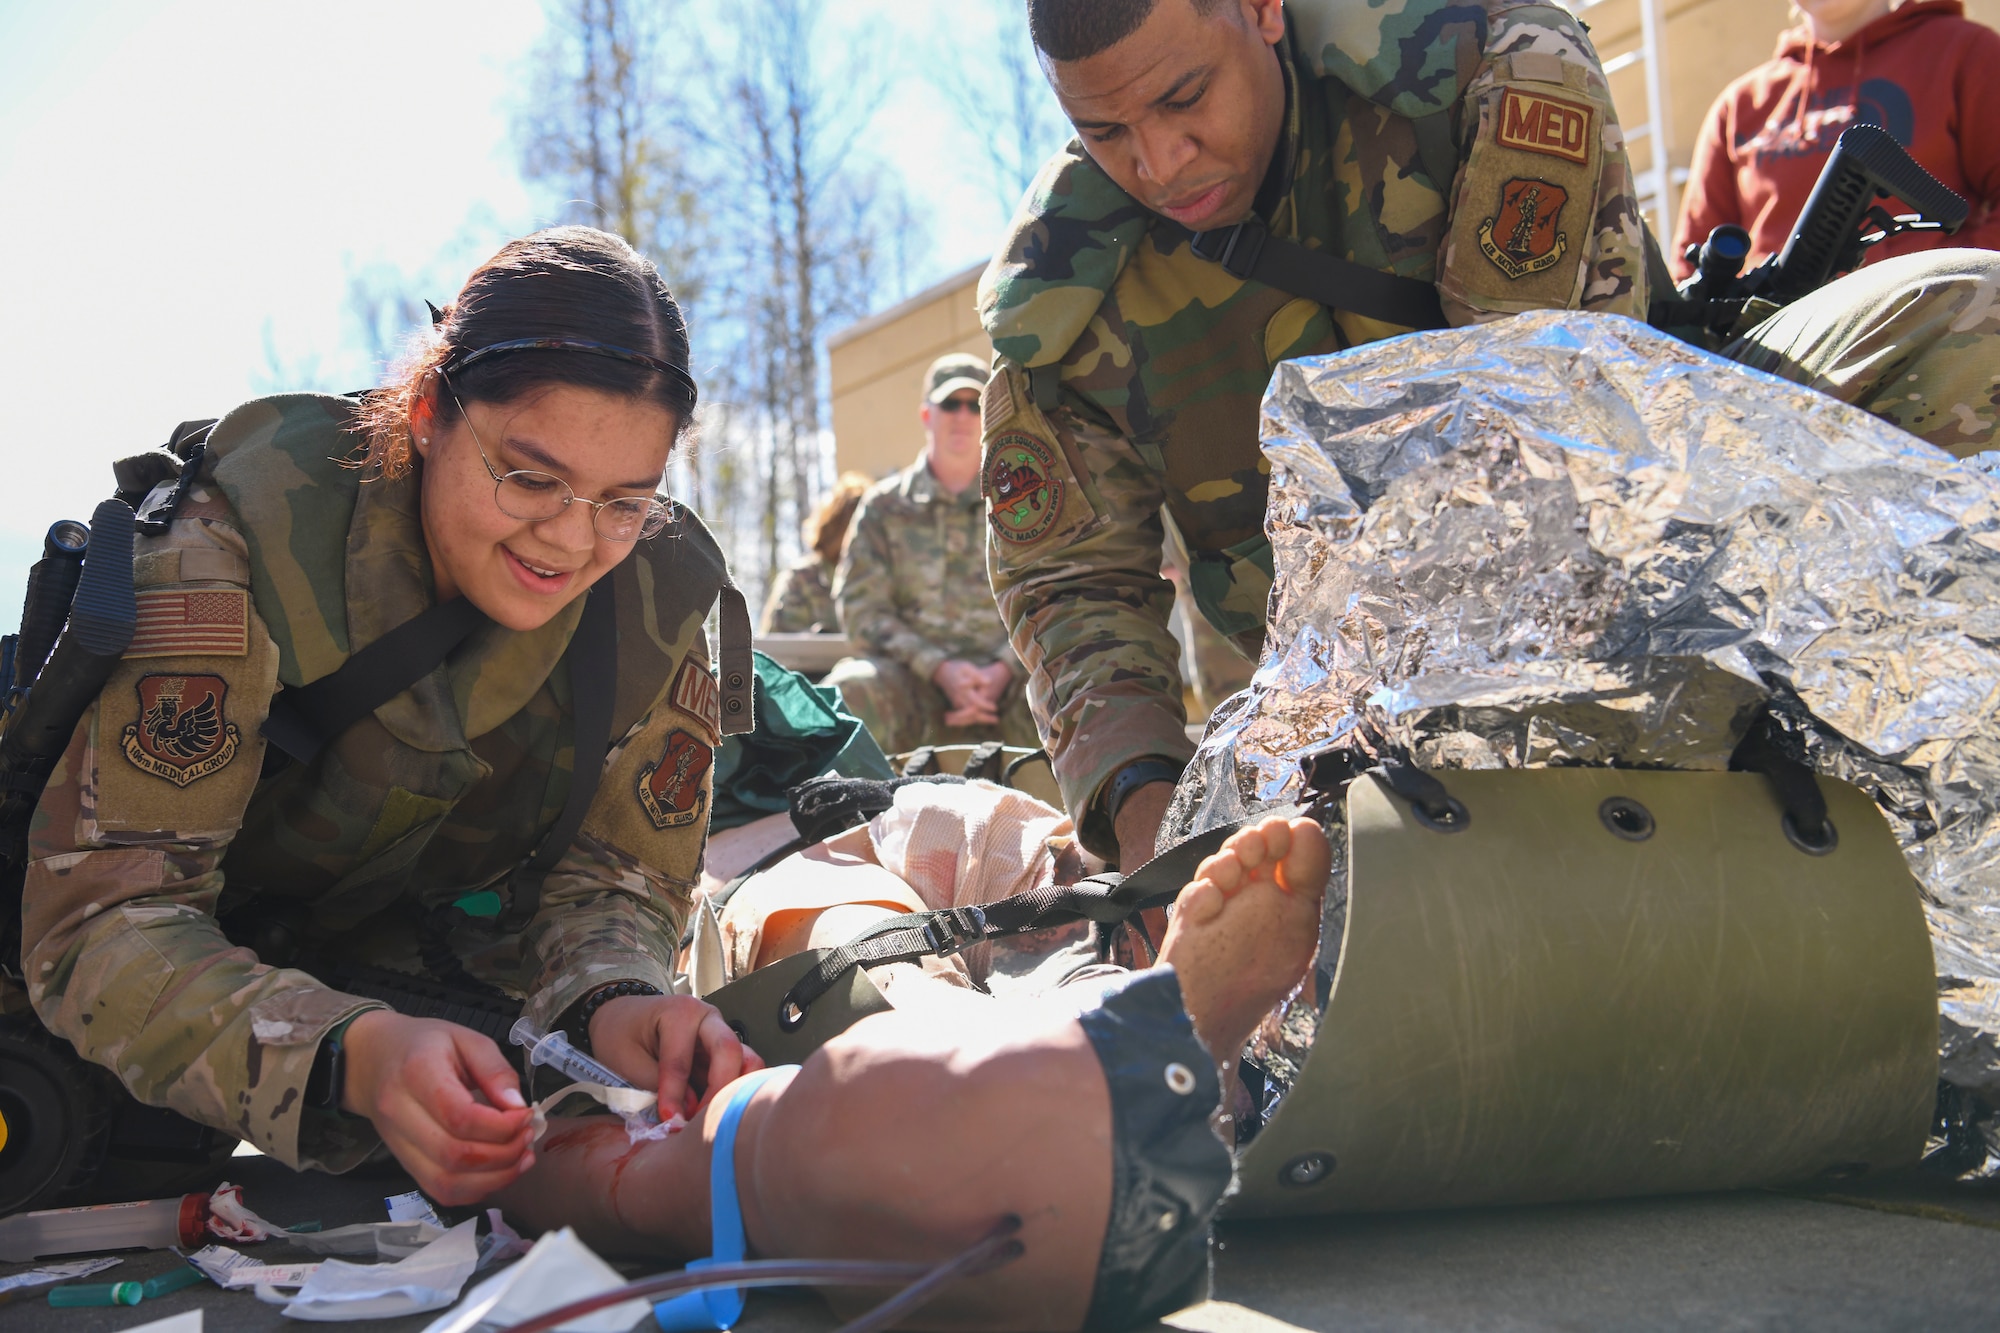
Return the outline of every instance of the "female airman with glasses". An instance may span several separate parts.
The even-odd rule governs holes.
[[[506,1185],[533,1165],[530,1119],[514,1068],[492,1038],[442,1019],[408,1017],[329,979],[406,974],[510,1000],[676,1107],[760,1064],[707,1004],[672,992],[672,960],[701,858],[719,700],[701,624],[726,576],[720,554],[698,521],[659,494],[671,450],[692,423],[696,394],[682,314],[653,266],[613,235],[563,227],[510,243],[472,276],[394,384],[357,401],[300,394],[256,401],[222,419],[165,535],[140,538],[134,567],[140,619],[131,650],[82,723],[38,810],[26,896],[23,967],[41,1020],[140,1098],[233,1133],[292,1165],[345,1171],[384,1145],[441,1202],[471,1201]],[[307,690],[397,627],[462,599],[476,627],[437,665],[303,758],[265,740],[271,709],[312,712],[320,698]],[[542,848],[565,817],[580,733],[578,702],[611,694],[598,784],[564,845]],[[584,608],[604,599],[612,663],[586,661]]]

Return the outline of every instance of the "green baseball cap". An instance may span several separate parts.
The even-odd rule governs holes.
[[[970,389],[976,392],[982,391],[989,377],[988,365],[979,358],[970,354],[954,353],[939,358],[931,364],[926,375],[926,404],[938,404],[959,390]]]

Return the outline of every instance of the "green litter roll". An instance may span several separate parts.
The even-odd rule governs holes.
[[[1937,1080],[1937,995],[1931,949],[1916,884],[1882,816],[1857,788],[1820,777],[1838,839],[1831,853],[1814,856],[1784,834],[1784,812],[1759,775],[1573,768],[1436,773],[1470,816],[1461,832],[1436,832],[1371,776],[1348,788],[1349,901],[1336,978],[1311,1051],[1293,1087],[1241,1158],[1234,1216],[1479,1206],[1721,1189],[1856,1175],[1914,1164],[1932,1118]],[[1640,806],[1614,828],[1610,801]]]

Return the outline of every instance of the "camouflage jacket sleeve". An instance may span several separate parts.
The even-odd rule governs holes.
[[[889,510],[894,506],[893,479],[864,497],[853,518],[833,589],[842,628],[859,651],[903,662],[920,680],[928,681],[951,654],[944,648],[928,639],[905,619],[895,599],[897,584]]]
[[[248,592],[244,542],[199,489],[167,536],[141,540],[135,563],[142,625],[126,657],[79,726],[36,811],[25,887],[23,963],[31,1001],[44,1024],[87,1058],[114,1071],[136,1097],[240,1136],[288,1165],[340,1171],[358,1164],[378,1143],[367,1121],[301,1113],[304,1086],[322,1037],[342,1020],[380,1005],[334,991],[299,971],[270,968],[227,940],[213,916],[223,877],[219,867],[257,782],[264,746],[259,731],[276,685],[276,652]]]
[[[1449,322],[1460,325],[1533,309],[1572,308],[1646,319],[1648,300],[1644,235],[1631,167],[1599,59],[1575,16],[1552,5],[1491,2],[1485,56],[1462,94],[1458,131],[1461,154],[1438,285]]]
[[[1115,859],[1117,848],[1109,822],[1095,803],[1103,784],[1126,762],[1151,755],[1184,762],[1194,750],[1186,735],[1178,643],[1170,629],[1174,587],[1161,576],[1163,484],[1126,438],[1098,421],[1070,394],[1053,414],[1035,406],[1026,372],[1004,357],[986,389],[983,483],[989,506],[989,567],[996,599],[1014,648],[1028,672],[1027,692],[1063,794],[1088,849]]]
[[[719,737],[719,687],[709,667],[705,637],[697,620],[691,627],[691,642],[675,645],[680,661],[662,695],[609,751],[598,789],[576,840],[542,883],[539,909],[523,935],[530,980],[526,1013],[547,1027],[596,987],[620,980],[639,980],[671,994],[676,973],[674,963],[701,864],[711,797],[713,747]]]

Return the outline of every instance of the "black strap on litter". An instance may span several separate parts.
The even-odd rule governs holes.
[[[1801,849],[1817,855],[1830,852],[1837,843],[1837,832],[1830,818],[1827,803],[1813,772],[1786,744],[1782,727],[1768,710],[1746,733],[1731,759],[1731,769],[1763,774],[1784,811],[1784,827],[1788,837]]]
[[[962,776],[968,780],[979,780],[998,781],[1002,775],[1002,758],[1004,751],[1004,741],[988,741],[977,745],[968,757],[962,769]]]
[[[1191,234],[1191,251],[1198,257],[1217,263],[1235,277],[1249,280],[1350,313],[1413,329],[1440,329],[1448,326],[1435,285],[1369,268],[1323,250],[1315,250],[1271,235],[1263,223],[1253,217],[1230,227]]]
[[[983,942],[1083,920],[1115,926],[1136,913],[1168,905],[1192,878],[1201,861],[1213,853],[1242,825],[1227,824],[1179,843],[1127,876],[1110,873],[1009,897],[983,906],[904,914],[885,920],[860,937],[826,954],[790,988],[780,1005],[780,1026],[791,1032],[803,1023],[810,1007],[854,967],[950,955]],[[1283,810],[1260,813],[1259,819]]]
[[[262,733],[272,745],[302,764],[311,763],[327,745],[358,721],[436,669],[470,634],[491,621],[468,600],[460,597],[431,608],[394,629],[352,656],[335,672],[303,686],[285,689],[273,697]]]
[[[536,852],[510,880],[510,900],[499,922],[503,930],[519,930],[531,920],[539,906],[542,880],[572,845],[594,799],[610,745],[618,647],[614,592],[606,579],[591,588],[578,627],[567,652],[572,700],[573,756],[570,785],[561,814],[544,837]]]

